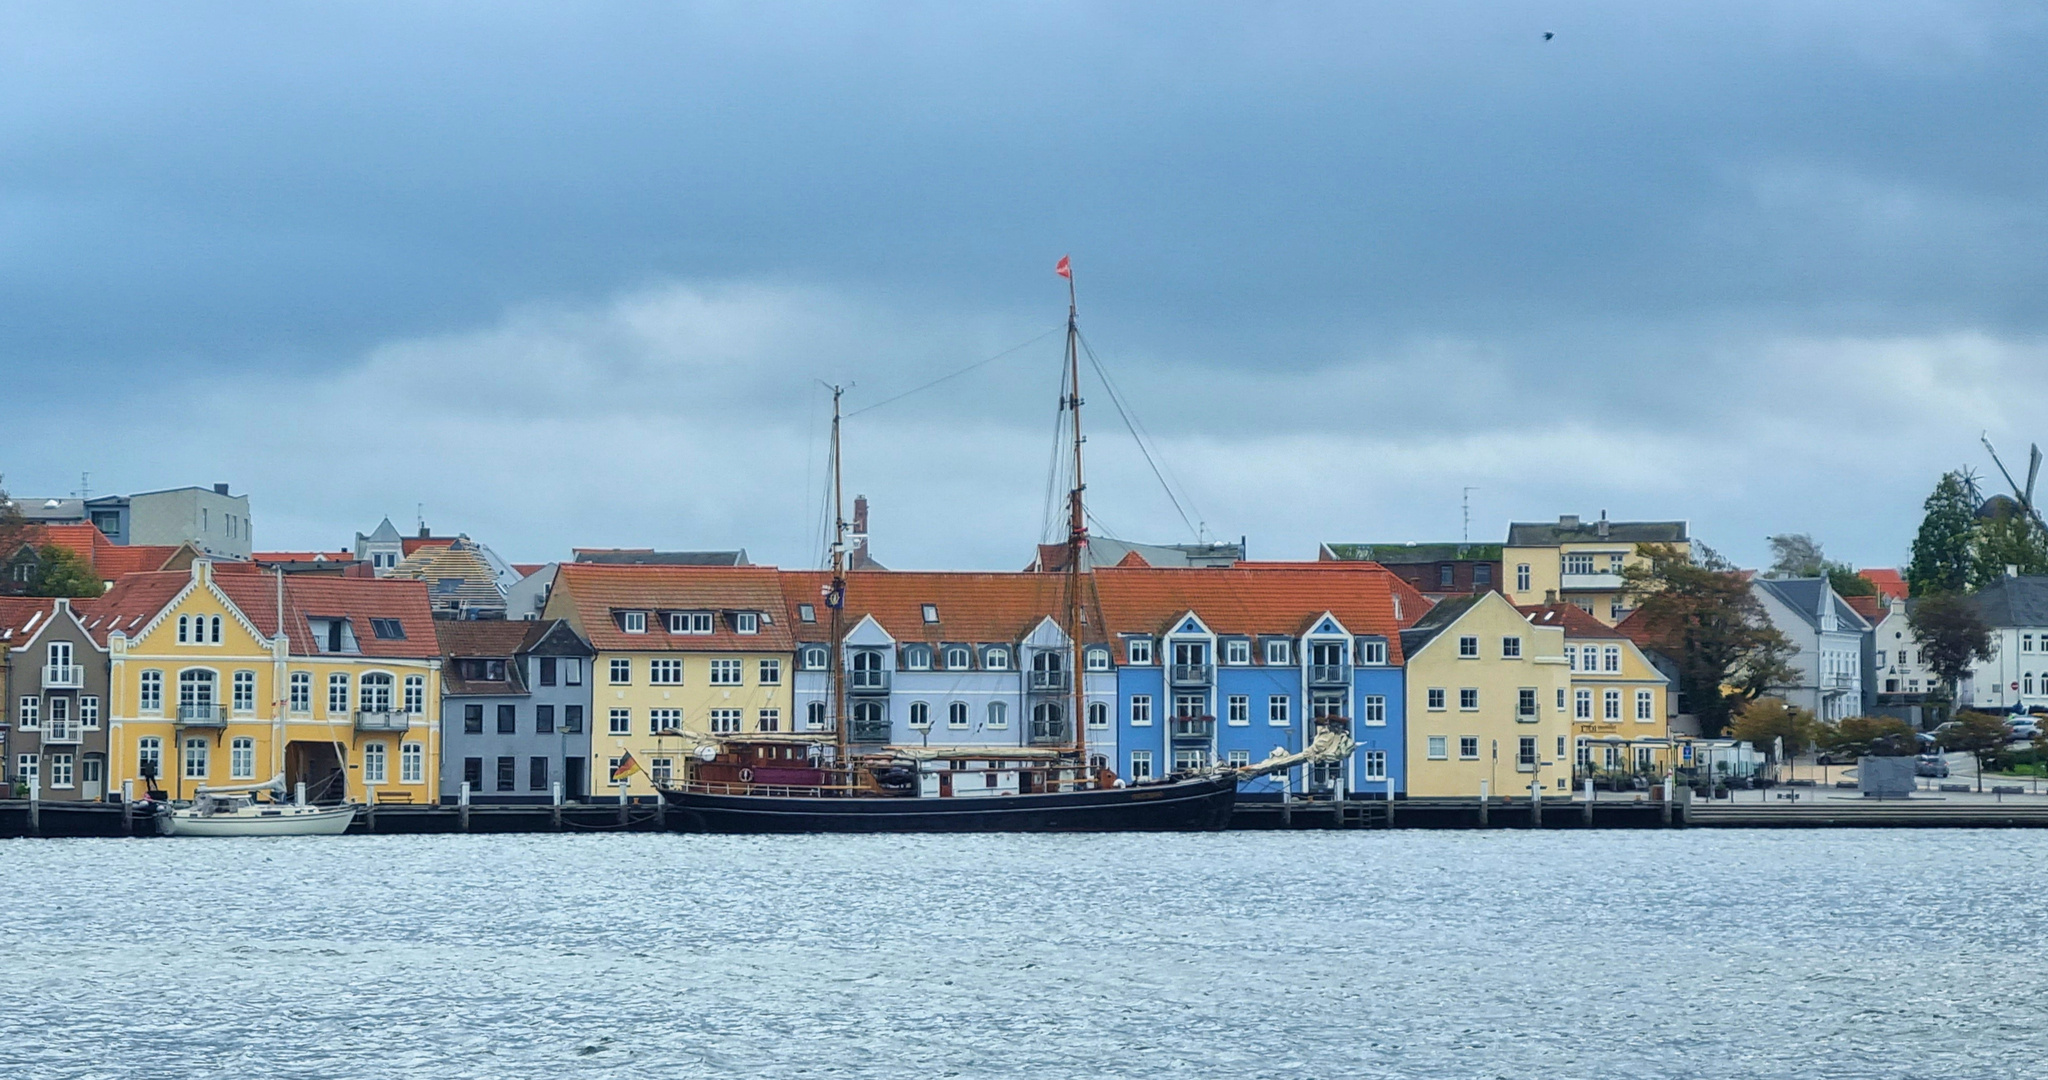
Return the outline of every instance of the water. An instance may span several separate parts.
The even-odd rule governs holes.
[[[2048,835],[2028,832],[1903,831],[1691,833],[1320,833],[1070,837],[723,838],[649,835],[0,842],[0,1077],[670,1077],[693,1076],[1626,1077],[2048,1077],[2048,996],[2036,958],[2048,955],[2039,902]]]

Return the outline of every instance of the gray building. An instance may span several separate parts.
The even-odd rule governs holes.
[[[210,488],[191,486],[130,495],[77,498],[18,499],[15,503],[25,519],[38,524],[90,523],[116,545],[176,546],[190,542],[203,556],[246,561],[253,555],[253,540],[248,495],[231,495],[228,484],[215,484]]]
[[[441,802],[455,802],[465,781],[469,784],[473,803],[545,803],[551,801],[558,783],[566,799],[576,799],[588,785],[593,650],[567,622],[556,620],[512,621],[435,621],[443,658]]]
[[[1962,707],[1994,712],[2048,710],[2048,575],[2018,575],[2009,571],[2008,575],[1990,583],[1971,597],[1971,603],[1991,630],[1992,658],[1974,664],[1961,681],[1958,697]]]
[[[42,799],[56,801],[95,801],[107,798],[107,721],[109,664],[106,652],[91,638],[66,599],[0,599],[0,662],[5,664],[5,701],[0,703],[0,717],[5,719],[5,775],[10,784],[36,786]]]
[[[1803,578],[1757,578],[1751,586],[1773,626],[1786,636],[1798,650],[1789,661],[1799,676],[1795,684],[1774,689],[1774,695],[1828,723],[1865,712],[1863,682],[1872,632],[1871,625],[1839,596],[1824,577]]]

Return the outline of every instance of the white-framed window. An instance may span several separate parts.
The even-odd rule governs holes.
[[[1087,708],[1087,726],[1092,729],[1106,729],[1110,726],[1109,707],[1106,702],[1090,702]]]
[[[1564,648],[1564,653],[1569,671],[1576,672],[1580,671],[1579,660],[1579,651],[1577,645],[1567,644]]]
[[[631,663],[630,658],[614,658],[609,661],[609,684],[614,685],[629,685],[631,681]]]
[[[1000,647],[987,649],[985,665],[987,670],[996,671],[1009,670],[1009,653],[1007,649]]]
[[[758,666],[759,685],[766,686],[779,686],[781,682],[781,663],[779,659],[761,659]]]
[[[737,734],[741,731],[742,717],[742,709],[710,709],[710,729],[713,734]]]
[[[649,760],[649,780],[655,787],[664,787],[670,784],[673,778],[673,759],[668,757],[654,757]]]
[[[1603,720],[1619,722],[1622,718],[1622,692],[1618,689],[1606,689],[1603,694]]]
[[[812,701],[806,705],[806,725],[809,730],[823,730],[827,725],[827,707],[823,701]]]
[[[420,675],[407,675],[404,680],[403,702],[404,710],[407,714],[420,715],[425,714],[425,677]]]
[[[1427,755],[1430,760],[1448,760],[1448,740],[1446,736],[1438,735],[1428,736],[1427,745]]]
[[[948,704],[948,726],[952,729],[966,729],[969,725],[969,709],[965,702],[955,701]]]
[[[1143,750],[1133,750],[1130,755],[1130,763],[1129,772],[1131,781],[1141,781],[1153,779],[1153,755],[1151,751]]]
[[[1194,771],[1207,768],[1209,755],[1206,749],[1198,748],[1178,748],[1173,751],[1173,761],[1176,772]]]
[[[929,624],[940,622],[937,605],[929,603],[920,605],[922,622]]]
[[[424,782],[424,745],[417,742],[406,742],[401,745],[400,754],[400,783],[416,785]]]
[[[744,661],[736,659],[715,659],[710,662],[710,685],[719,686],[737,686],[743,684],[743,675]]]
[[[1501,654],[1504,659],[1519,659],[1522,655],[1522,639],[1518,636],[1503,636],[1501,643]]]
[[[54,789],[69,789],[74,787],[74,755],[69,752],[52,752],[49,761],[49,786]]]
[[[1245,768],[1251,764],[1251,756],[1248,750],[1231,750],[1226,753],[1226,764],[1232,768]]]
[[[762,708],[757,710],[757,731],[771,733],[781,732],[781,710],[777,708]]]
[[[1366,695],[1363,700],[1363,723],[1368,726],[1382,726],[1386,724],[1386,698],[1382,695]]]
[[[735,632],[744,635],[750,635],[757,634],[759,630],[759,617],[757,613],[751,612],[740,612],[735,615]]]
[[[1085,651],[1084,658],[1086,671],[1099,672],[1111,670],[1110,655],[1108,648],[1092,647]]]
[[[622,631],[629,634],[641,634],[646,632],[646,611],[626,611],[621,613],[620,619]]]
[[[912,728],[921,730],[930,728],[930,708],[928,703],[921,701],[911,702],[908,711],[908,723]]]
[[[1460,688],[1460,711],[1476,711],[1479,707],[1479,692],[1477,688]]]
[[[683,661],[678,658],[656,658],[649,661],[649,685],[682,685],[684,680],[683,671]]]
[[[1575,720],[1586,720],[1590,721],[1593,717],[1592,690],[1584,688],[1573,691],[1574,709],[1573,716]]]
[[[1290,663],[1290,643],[1283,639],[1267,640],[1264,648],[1265,664],[1269,666],[1284,666]]]
[[[650,734],[659,735],[665,732],[683,730],[683,710],[675,708],[654,708],[649,710],[650,724]]]
[[[990,729],[1001,730],[1007,728],[1007,703],[1002,701],[992,701],[988,704],[987,713],[987,725]]]
[[[631,710],[627,708],[610,708],[608,715],[608,733],[616,736],[630,734],[630,722]]]
[[[1269,726],[1282,726],[1291,722],[1291,699],[1284,695],[1270,695],[1268,699],[1268,712]]]
[[[373,672],[362,675],[359,680],[358,704],[366,712],[387,713],[391,711],[392,701],[393,678],[389,673]]]
[[[946,647],[944,653],[945,669],[952,671],[970,670],[972,665],[971,656],[971,650],[964,646],[955,645]]]
[[[1479,657],[1479,638],[1474,635],[1463,635],[1458,638],[1458,655],[1460,659],[1470,658],[1475,659]]]
[[[137,756],[138,773],[147,777],[162,777],[163,764],[162,760],[163,752],[161,737],[149,736],[138,739]]]
[[[328,692],[327,711],[330,717],[338,717],[347,713],[349,706],[351,690],[351,682],[347,674],[336,672],[330,674],[328,682]]]
[[[203,780],[208,777],[209,752],[210,746],[208,740],[202,737],[192,737],[183,741],[183,778]]]
[[[1125,640],[1126,652],[1126,663],[1130,665],[1150,665],[1153,661],[1153,644],[1150,638],[1131,638]],[[1150,759],[1147,754],[1148,767]]]
[[[288,677],[288,708],[293,715],[307,715],[311,713],[312,678],[310,673],[303,671],[292,671]]]
[[[1129,703],[1130,724],[1135,727],[1150,726],[1153,722],[1153,700],[1151,695],[1130,695]]]
[[[249,670],[239,670],[232,674],[232,706],[237,715],[249,715],[255,711],[256,689],[256,673]]]
[[[1251,643],[1247,640],[1231,640],[1226,642],[1224,647],[1225,657],[1224,662],[1229,665],[1249,665],[1251,661]]]
[[[925,671],[930,670],[932,657],[930,647],[921,645],[912,645],[904,647],[902,653],[905,670],[916,671]]]
[[[1538,701],[1536,688],[1527,687],[1517,689],[1517,719],[1526,722],[1536,722],[1538,718]]]
[[[1530,564],[1522,563],[1516,566],[1515,589],[1519,592],[1528,592],[1531,588],[1531,569]]]
[[[163,707],[163,690],[164,684],[163,671],[152,669],[142,671],[139,676],[139,711],[146,715],[161,714]]]
[[[387,747],[383,741],[372,741],[364,744],[362,752],[363,756],[362,764],[363,782],[367,784],[382,784],[388,781],[387,766]]]
[[[222,643],[222,616],[216,614],[209,617],[208,621],[210,629],[209,639],[207,643],[217,645]]]
[[[1387,779],[1387,752],[1382,750],[1366,750],[1363,755],[1363,780],[1383,782]]]
[[[1479,739],[1475,736],[1461,736],[1459,740],[1459,756],[1461,760],[1477,760],[1479,756]]]
[[[1562,569],[1564,574],[1590,574],[1594,572],[1594,556],[1590,553],[1573,553],[1564,556]]]
[[[583,670],[581,657],[564,657],[559,660],[564,686],[579,686],[583,684]]]
[[[178,644],[191,644],[191,616],[181,614],[178,618],[176,626],[176,640]]]
[[[1653,722],[1655,718],[1654,713],[1654,694],[1652,690],[1646,689],[1638,689],[1635,694],[1635,717],[1637,721],[1646,722]]]
[[[17,714],[18,725],[22,731],[40,730],[40,698],[33,696],[24,696],[19,699]]]
[[[1430,711],[1443,711],[1446,707],[1446,689],[1439,687],[1431,687],[1426,690],[1426,708]]]
[[[1248,725],[1250,721],[1249,695],[1230,695],[1226,701],[1226,723],[1235,726],[1241,726]]]
[[[98,730],[100,726],[100,699],[94,695],[85,695],[78,698],[79,708],[79,717],[82,728],[86,730]]]
[[[2034,651],[2034,635],[2030,633],[2023,633],[2020,637],[2020,651],[2026,653]]]
[[[1360,665],[1382,666],[1387,663],[1387,642],[1381,639],[1361,639],[1358,643],[1359,647]]]
[[[37,754],[24,753],[17,756],[16,767],[16,780],[32,787],[36,785],[39,777],[39,758]]]
[[[1619,673],[1621,669],[1621,648],[1617,645],[1604,646],[1603,653],[1603,671],[1610,673]]]
[[[231,741],[230,752],[230,778],[234,780],[253,780],[255,772],[255,743],[253,738],[245,737],[237,737]]]

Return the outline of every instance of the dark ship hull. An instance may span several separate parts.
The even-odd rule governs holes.
[[[852,797],[752,794],[712,794],[679,787],[662,792],[683,830],[719,833],[1041,832],[1210,831],[1227,827],[1237,795],[1237,778],[1228,775],[1103,790],[978,797],[857,796]]]

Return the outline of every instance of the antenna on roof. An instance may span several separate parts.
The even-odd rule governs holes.
[[[1479,489],[1475,486],[1466,486],[1462,489],[1462,523],[1461,542],[1469,545],[1470,507],[1469,493]]]
[[[80,483],[77,495],[81,500],[90,498],[89,476],[89,472],[82,471]]]

